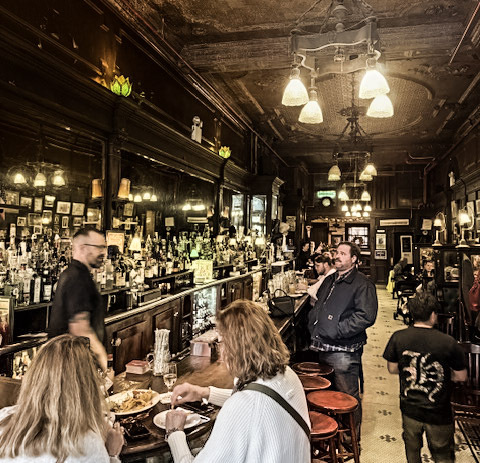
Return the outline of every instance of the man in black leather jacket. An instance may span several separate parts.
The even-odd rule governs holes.
[[[338,246],[334,264],[337,270],[334,274],[326,277],[317,294],[318,300],[309,315],[309,328],[311,336],[311,349],[317,351],[319,356],[319,362],[332,366],[334,370],[333,387],[337,390],[354,396],[359,402],[359,407],[355,414],[358,437],[361,423],[361,407],[359,385],[359,381],[361,369],[361,358],[367,338],[365,329],[375,323],[378,307],[376,289],[373,283],[363,274],[358,271],[357,267],[360,256],[360,249],[356,244],[349,242],[342,242]]]

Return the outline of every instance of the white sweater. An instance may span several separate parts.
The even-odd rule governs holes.
[[[231,395],[231,390],[227,390],[211,387],[209,401],[216,405],[223,405],[219,412],[210,436],[201,452],[194,458],[189,449],[184,432],[176,431],[169,436],[168,441],[175,463],[188,463],[194,461],[198,463],[263,463],[310,463],[310,446],[308,437],[298,423],[274,400],[261,392],[246,390]],[[265,381],[260,379],[254,382],[273,388],[310,424],[305,394],[301,383],[296,374],[288,367],[284,375],[279,374],[273,378]]]
[[[116,457],[109,457],[102,437],[90,431],[85,436],[79,450],[83,452],[83,455],[77,456],[69,456],[65,461],[65,463],[116,463],[121,461]],[[0,458],[0,463],[56,463],[57,459],[50,454],[45,454],[37,457],[23,455],[12,459],[10,458]],[[7,416],[15,412],[16,405],[12,407],[6,407],[0,410],[0,422]]]

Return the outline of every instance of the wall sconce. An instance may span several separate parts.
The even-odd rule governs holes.
[[[228,159],[231,155],[231,151],[230,147],[226,146],[222,146],[219,151],[219,156],[225,159]]]
[[[154,192],[154,195],[153,193],[150,199],[150,202],[157,202],[158,200],[157,196]]]
[[[91,194],[92,199],[102,198],[103,197],[102,186],[102,179],[93,179],[92,182],[92,196]]]
[[[474,224],[473,218],[466,208],[459,210],[458,218],[458,222],[461,230],[461,239],[459,243],[456,247],[459,248],[469,247],[469,246],[465,238],[465,230],[469,230],[473,228]]]
[[[436,229],[436,238],[433,244],[433,246],[442,246],[442,244],[439,239],[439,234],[443,232],[446,229],[445,216],[442,212],[438,212],[435,217],[433,225]]]
[[[131,182],[130,180],[126,178],[121,178],[117,196],[119,199],[123,199],[128,200],[130,195],[130,190]]]
[[[132,85],[130,82],[128,77],[126,78],[122,75],[120,76],[114,76],[113,80],[110,85],[111,91],[117,95],[127,97],[129,96],[132,90]]]

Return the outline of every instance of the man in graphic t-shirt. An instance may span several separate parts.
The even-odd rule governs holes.
[[[423,292],[410,300],[408,306],[414,321],[414,325],[393,334],[386,347],[383,357],[387,360],[389,373],[400,375],[400,403],[403,425],[403,435],[408,463],[421,463],[420,453],[423,443],[423,432],[426,432],[427,442],[435,462],[454,462],[454,423],[450,404],[451,388],[451,381],[461,382],[466,380],[467,374],[464,352],[455,339],[434,329],[437,319],[438,303],[433,295]]]

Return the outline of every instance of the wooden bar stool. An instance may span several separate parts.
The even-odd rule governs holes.
[[[302,383],[305,392],[307,393],[315,391],[327,389],[331,386],[331,382],[327,379],[321,376],[299,375],[299,378]]]
[[[292,364],[292,368],[298,375],[326,376],[332,374],[334,370],[331,366],[325,364],[321,364],[316,362],[303,362],[299,363]]]
[[[358,401],[353,397],[345,393],[334,391],[321,390],[307,393],[307,401],[311,409],[335,416],[339,425],[338,434],[338,452],[337,456],[339,461],[343,462],[353,457],[355,463],[359,463],[359,450],[354,417],[354,412],[358,407]],[[342,438],[346,434],[350,434],[351,440],[351,448],[346,448]]]
[[[310,410],[309,414],[311,425],[311,436],[312,458],[320,458],[324,459],[328,454],[330,462],[335,463],[338,462],[336,450],[336,445],[335,436],[337,435],[338,425],[334,419],[324,414]],[[328,450],[324,448],[326,444],[328,446]]]

